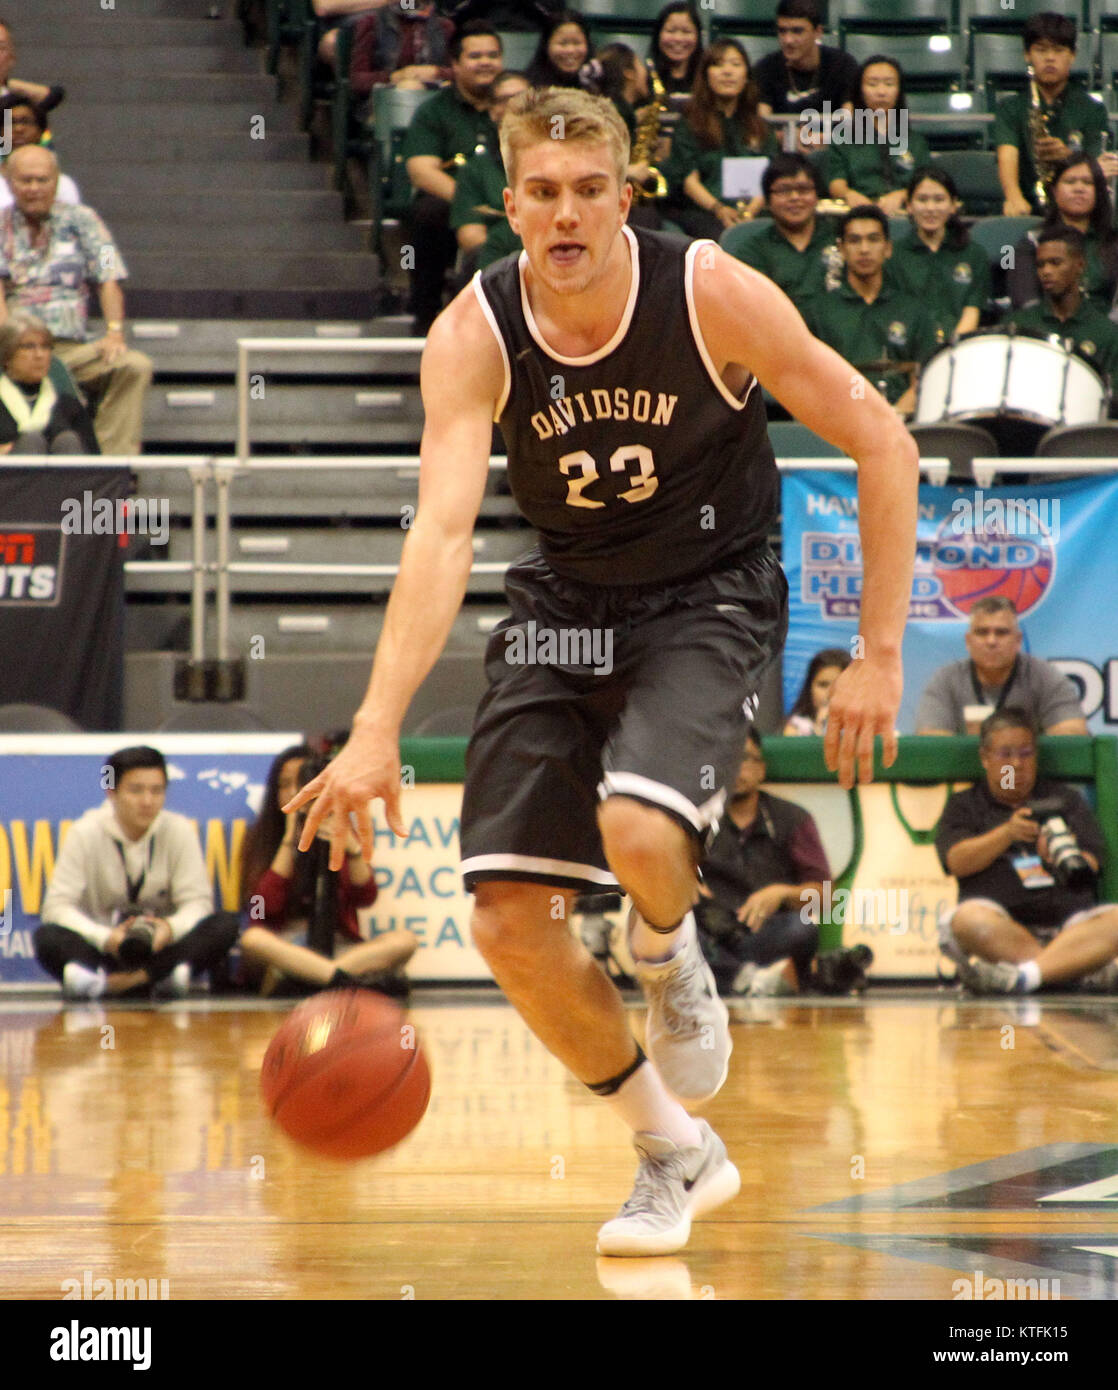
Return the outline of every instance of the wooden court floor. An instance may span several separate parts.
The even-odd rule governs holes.
[[[725,1139],[744,1179],[738,1199],[695,1226],[686,1252],[658,1260],[598,1260],[594,1233],[628,1195],[636,1165],[627,1134],[605,1106],[569,1079],[498,996],[421,991],[411,1009],[433,1071],[433,1100],[420,1128],[387,1157],[351,1166],[333,1165],[298,1152],[264,1117],[256,1089],[261,1059],[287,1005],[199,1000],[156,1007],[63,1009],[57,1001],[0,1001],[0,1298],[55,1300],[102,1280],[142,1280],[171,1299],[954,1299],[969,1284],[1019,1280],[1008,1297],[1118,1298],[1118,1002],[1067,997],[1004,1002],[966,1001],[943,989],[873,994],[863,1000],[735,1003],[734,1052],[728,1084],[705,1112]]]

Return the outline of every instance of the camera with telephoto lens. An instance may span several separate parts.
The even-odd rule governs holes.
[[[143,915],[134,919],[122,940],[118,952],[119,960],[130,969],[140,968],[149,961],[153,953],[153,946],[157,925],[156,919]]]
[[[874,959],[872,949],[861,943],[849,948],[838,948],[819,953],[814,961],[813,986],[821,993],[829,995],[846,995],[854,992],[861,993],[867,988],[866,972]]]
[[[1066,890],[1077,892],[1092,889],[1097,876],[1083,853],[1076,836],[1063,816],[1063,802],[1057,796],[1030,801],[1028,807],[1030,815],[1041,824],[1041,832],[1047,836],[1047,857],[1058,884]]]

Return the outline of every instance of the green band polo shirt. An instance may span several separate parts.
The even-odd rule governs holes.
[[[991,272],[988,258],[980,246],[970,240],[962,248],[952,248],[946,236],[938,249],[933,252],[914,230],[910,234],[894,243],[892,256],[886,265],[886,277],[900,291],[917,299],[928,309],[936,329],[944,341],[950,338],[964,308],[985,309],[991,293]]]
[[[1041,97],[1041,112],[1046,116],[1048,133],[1060,139],[1072,149],[1096,158],[1101,150],[1103,133],[1107,128],[1107,115],[1105,106],[1089,94],[1079,82],[1070,80],[1060,95],[1051,105]],[[994,146],[1011,145],[1019,151],[1019,185],[1022,193],[1035,207],[1034,190],[1037,174],[1031,153],[1032,141],[1029,131],[1030,93],[1026,91],[1003,99],[998,103],[994,128]]]
[[[741,248],[738,258],[769,278],[802,309],[807,300],[824,292],[827,270],[838,257],[835,241],[835,226],[830,220],[817,217],[810,240],[803,251],[798,250],[773,221],[768,224],[764,232],[753,238]]]
[[[1008,322],[1018,328],[1041,333],[1046,337],[1054,337],[1071,344],[1109,381],[1118,385],[1118,327],[1099,309],[1085,298],[1073,315],[1063,320],[1057,317],[1046,298],[1031,303],[1014,312]]]
[[[454,85],[441,89],[417,109],[404,139],[402,153],[404,161],[417,156],[434,156],[444,163],[460,155],[467,159],[479,153],[498,149],[497,130],[487,110],[478,110],[462,97]],[[445,170],[455,179],[460,171],[458,166],[452,165]]]
[[[923,362],[938,345],[935,328],[928,312],[920,302],[886,282],[873,302],[868,304],[845,279],[837,288],[817,297],[808,307],[805,316],[813,333],[837,351],[857,368],[879,360]],[[894,403],[909,389],[908,373],[886,373],[872,377],[890,403]]]

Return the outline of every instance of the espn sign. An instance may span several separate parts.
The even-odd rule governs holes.
[[[0,526],[0,606],[56,606],[60,597],[64,540],[60,526],[21,523],[6,527]]]

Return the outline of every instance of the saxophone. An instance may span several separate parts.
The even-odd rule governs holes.
[[[1038,85],[1033,67],[1029,65],[1028,70],[1030,86],[1030,106],[1028,120],[1028,131],[1030,143],[1030,152],[1037,175],[1033,191],[1036,202],[1043,208],[1046,201],[1046,185],[1054,172],[1056,166],[1054,162],[1042,159],[1037,153],[1037,140],[1049,137],[1048,119],[1042,107]]]
[[[666,106],[664,86],[653,63],[649,61],[647,66],[652,94],[652,102],[642,108],[630,154],[630,163],[635,164],[646,164],[652,156],[659,139],[661,116]],[[665,178],[658,169],[650,165],[650,177],[644,186],[634,184],[634,198],[638,201],[651,201],[666,197],[668,191]]]

